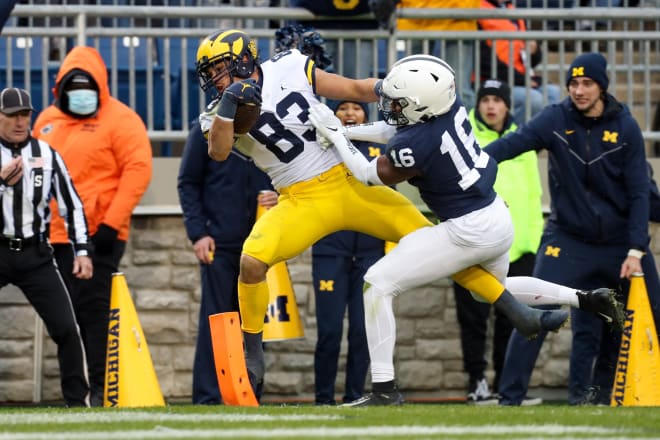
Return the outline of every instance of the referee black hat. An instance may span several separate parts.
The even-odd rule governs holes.
[[[31,104],[31,100],[30,96],[26,90],[19,88],[5,88],[0,93],[0,111],[4,114],[12,114],[26,110],[34,110]]]

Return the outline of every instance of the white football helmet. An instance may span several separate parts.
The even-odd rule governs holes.
[[[398,126],[409,125],[426,121],[432,117],[441,115],[447,112],[455,102],[456,98],[455,75],[453,69],[442,59],[428,55],[413,55],[404,58],[395,63],[384,79],[382,85],[382,91],[379,103],[379,108],[388,124]]]

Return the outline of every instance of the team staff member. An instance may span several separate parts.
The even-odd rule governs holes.
[[[312,246],[312,272],[316,306],[317,338],[314,358],[315,380],[315,404],[320,405],[335,405],[334,393],[343,328],[344,315],[348,312],[348,345],[343,403],[351,402],[362,396],[369,365],[369,357],[365,326],[363,295],[364,275],[368,268],[384,255],[385,242],[372,236],[352,231],[342,231],[326,236]],[[367,122],[367,106],[363,103],[344,101],[337,104],[335,113],[343,125],[353,125]],[[367,157],[375,157],[381,154],[381,145],[368,142],[356,142],[355,146]]]
[[[7,88],[0,92],[0,202],[2,206],[0,245],[0,287],[11,283],[20,288],[43,321],[50,336],[56,344],[61,380],[62,393],[67,406],[89,406],[89,389],[85,365],[85,353],[69,295],[55,264],[47,233],[50,222],[49,202],[51,198],[57,199],[60,214],[66,219],[68,238],[72,244],[72,275],[79,279],[86,280],[92,276],[92,262],[88,255],[88,243],[87,226],[82,205],[61,156],[44,141],[31,137],[29,129],[33,110],[29,94],[23,89]]]
[[[567,71],[566,84],[569,96],[559,104],[548,106],[524,127],[488,145],[488,153],[499,162],[512,158],[526,151],[546,149],[549,155],[548,175],[551,198],[551,211],[536,259],[535,276],[542,279],[587,289],[602,285],[612,288],[620,287],[627,297],[629,289],[628,279],[634,272],[643,272],[657,331],[660,314],[660,284],[657,270],[649,245],[648,233],[650,180],[645,155],[645,146],[640,128],[628,109],[608,93],[607,61],[600,53],[586,53],[575,58]],[[595,403],[609,404],[620,341],[620,332],[612,332],[595,316],[572,309],[572,328],[573,334],[569,378],[569,404]],[[519,405],[526,394],[529,380],[544,337],[528,342],[515,330],[510,339],[500,385],[501,404]]]
[[[54,214],[50,238],[54,245],[57,262],[69,286],[87,353],[92,402],[92,406],[101,406],[103,402],[108,321],[112,274],[119,271],[119,263],[124,253],[128,238],[131,215],[150,182],[152,173],[152,159],[151,146],[145,126],[137,113],[110,95],[106,66],[95,48],[79,46],[71,50],[64,59],[56,78],[56,84],[53,90],[55,101],[38,116],[33,131],[34,135],[49,142],[64,158],[83,202],[94,249],[91,255],[95,269],[93,278],[82,282],[71,276],[72,255],[63,222]]]
[[[499,164],[494,189],[508,205],[514,228],[513,244],[509,250],[510,265],[507,276],[531,276],[533,272],[535,255],[539,245],[544,222],[541,204],[542,188],[538,168],[536,152],[530,151],[513,160]],[[464,369],[469,376],[468,403],[482,405],[499,403],[496,396],[490,393],[485,371],[487,363],[485,358],[488,321],[491,309],[489,304],[476,301],[461,287],[454,282],[457,319],[460,327]],[[469,119],[477,142],[487,153],[489,143],[517,129],[511,110],[511,90],[508,84],[496,79],[485,80],[478,91],[476,107],[469,112]],[[496,308],[494,323],[492,350],[492,364],[494,372],[493,390],[497,392],[508,341],[512,330],[510,321]]]
[[[192,400],[194,404],[222,404],[215,368],[208,317],[213,314],[239,310],[237,293],[240,253],[244,241],[254,223],[258,199],[266,207],[272,207],[277,201],[277,193],[273,191],[259,192],[271,188],[269,177],[256,167],[250,159],[235,151],[224,163],[215,161],[208,157],[206,140],[202,134],[199,123],[195,122],[188,134],[178,175],[178,193],[187,235],[193,245],[194,253],[200,264],[201,295],[197,338],[193,365]]]

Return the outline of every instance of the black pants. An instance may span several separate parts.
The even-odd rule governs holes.
[[[44,323],[48,333],[57,346],[57,353],[60,371],[62,392],[65,402],[68,406],[89,406],[89,388],[85,368],[86,360],[80,333],[76,324],[73,307],[69,295],[55,264],[53,259],[52,248],[45,243],[36,243],[25,246],[21,251],[10,250],[6,242],[0,242],[0,287],[12,283],[22,290],[24,294]]]
[[[485,356],[486,350],[486,337],[491,304],[476,301],[469,292],[458,284],[454,283],[454,289],[457,317],[460,329],[464,371],[468,374],[471,386],[484,376],[487,365]],[[497,392],[507,346],[512,329],[510,322],[501,312],[495,309],[495,317],[492,356],[493,367],[495,374],[492,389]],[[517,260],[510,264],[508,276],[530,276],[534,268],[535,254],[528,253],[523,255]]]
[[[89,381],[91,392],[91,406],[103,406],[107,341],[112,274],[118,272],[119,263],[125,250],[126,242],[116,240],[111,254],[103,255],[91,254],[94,267],[93,277],[88,280],[81,280],[72,276],[73,258],[74,254],[71,245],[57,244],[53,246],[55,251],[55,258],[69,290],[73,302],[76,318],[79,326],[87,356]]]

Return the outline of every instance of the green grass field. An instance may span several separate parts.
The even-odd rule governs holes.
[[[304,405],[277,406],[267,405],[257,408],[244,408],[217,406],[174,405],[161,408],[129,409],[96,409],[22,408],[0,407],[0,440],[37,439],[57,440],[138,439],[253,439],[266,438],[305,439],[334,438],[355,439],[396,438],[423,439],[435,438],[450,439],[602,439],[660,438],[660,408],[606,407],[574,407],[554,405],[544,405],[533,407],[477,407],[460,404],[407,404],[400,407],[347,408]]]

